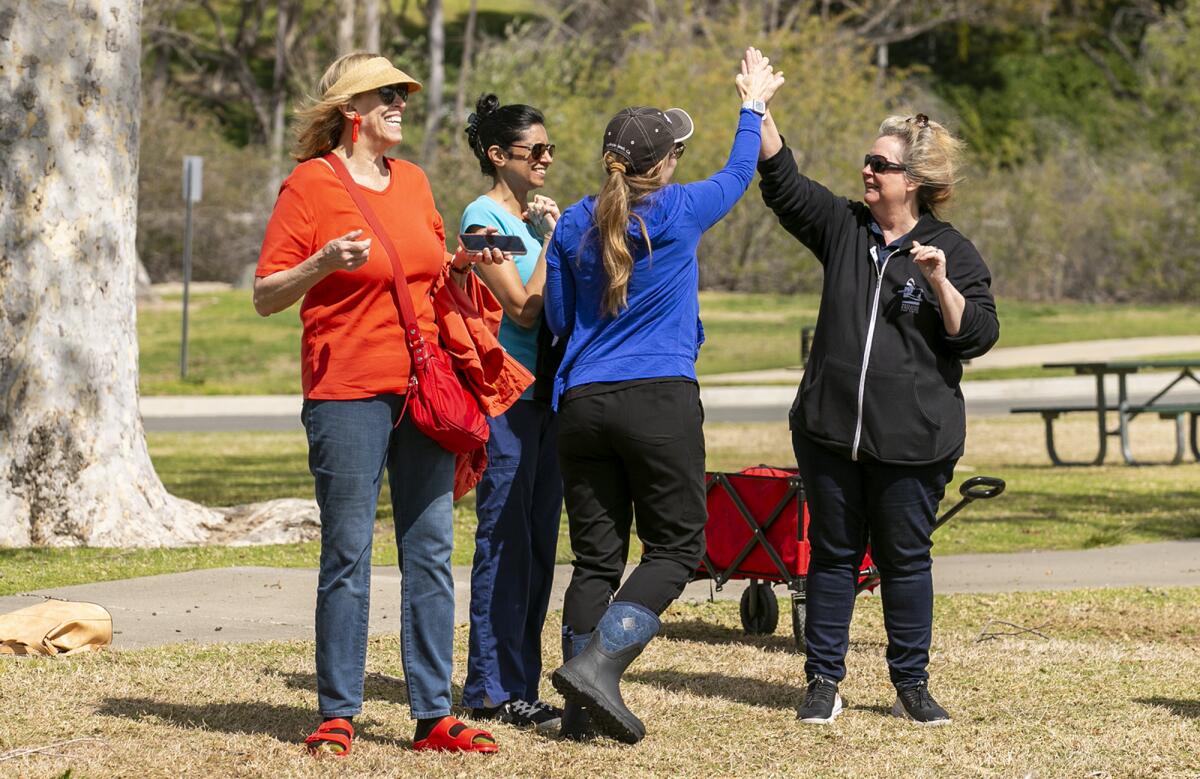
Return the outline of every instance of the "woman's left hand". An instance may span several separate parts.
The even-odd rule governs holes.
[[[931,245],[923,245],[916,241],[913,241],[911,253],[912,260],[917,264],[924,277],[932,286],[936,287],[946,282],[946,258],[943,250]]]
[[[527,206],[523,218],[536,227],[540,228],[544,225],[543,232],[547,234],[552,233],[561,214],[559,207],[554,200],[546,196],[537,194]]]

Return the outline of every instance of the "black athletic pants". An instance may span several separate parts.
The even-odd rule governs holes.
[[[705,452],[698,384],[687,380],[668,380],[568,398],[560,405],[558,447],[575,569],[564,599],[564,623],[577,635],[592,632],[612,600],[635,602],[660,615],[681,592],[703,556],[706,515],[704,471]],[[636,513],[636,532],[643,546],[641,561],[622,587],[632,522]]]

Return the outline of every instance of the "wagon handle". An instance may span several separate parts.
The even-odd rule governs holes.
[[[962,509],[975,500],[985,500],[993,498],[1001,494],[1006,489],[1006,484],[1003,479],[985,476],[975,476],[964,482],[960,488],[961,500],[954,506],[949,509],[932,524],[931,532],[936,530],[947,522]]]
[[[1006,482],[1000,478],[984,476],[976,476],[969,479],[962,484],[959,491],[961,495],[972,500],[981,499],[985,500],[999,496],[1006,489]]]

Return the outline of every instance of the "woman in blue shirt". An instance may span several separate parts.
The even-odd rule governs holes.
[[[547,402],[534,399],[532,386],[505,414],[489,420],[488,464],[476,491],[477,533],[471,580],[470,632],[467,674],[462,705],[472,707],[474,718],[491,718],[541,730],[558,728],[560,711],[539,699],[538,686],[541,673],[541,637],[551,589],[562,501],[562,485],[557,459],[555,415]],[[542,186],[554,156],[541,113],[527,105],[501,105],[495,94],[481,96],[465,130],[482,172],[493,180],[490,190],[468,205],[461,218],[461,232],[472,233],[492,227],[521,239],[526,251],[504,267],[479,265],[476,270],[503,306],[504,314],[499,333],[500,344],[530,371],[536,372],[545,278],[544,236],[553,230],[559,211],[553,200],[530,192]]]
[[[559,411],[559,448],[574,559],[574,572],[564,600],[564,649],[573,656],[553,674],[553,683],[568,701],[562,724],[563,735],[579,737],[590,717],[607,736],[632,744],[644,737],[644,725],[623,703],[619,689],[620,676],[659,630],[659,616],[683,589],[703,555],[706,515],[704,479],[705,453],[695,362],[704,335],[699,320],[697,248],[702,234],[724,216],[745,192],[755,172],[764,107],[784,79],[764,61],[736,77],[742,107],[728,164],[706,180],[685,185],[669,184],[694,125],[682,109],[626,108],[606,126],[602,150],[606,179],[600,193],[570,206],[559,219],[547,255],[547,322],[556,335],[569,338],[555,384],[554,400]],[[621,585],[634,511],[644,552],[638,566]]]

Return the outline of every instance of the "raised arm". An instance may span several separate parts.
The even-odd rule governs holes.
[[[822,185],[800,174],[793,154],[775,129],[769,113],[764,122],[764,139],[767,134],[766,128],[769,123],[778,147],[774,154],[759,162],[760,188],[765,204],[774,212],[782,226],[807,247],[824,263],[832,236],[847,228],[854,218],[846,199],[835,195]]]
[[[707,230],[728,213],[745,192],[753,178],[760,142],[761,114],[744,106],[740,112],[732,148],[726,165],[707,179],[684,186],[692,209],[703,231]],[[757,49],[750,48],[742,59],[741,70],[735,81],[739,103],[753,103],[763,109],[784,82],[782,72],[775,71]]]

